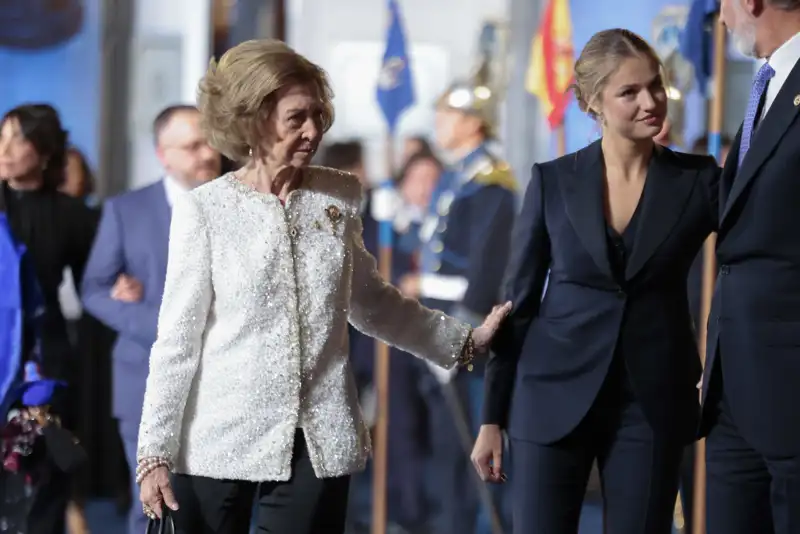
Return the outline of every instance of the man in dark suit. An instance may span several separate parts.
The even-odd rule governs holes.
[[[118,420],[135,494],[139,494],[134,481],[138,432],[146,380],[148,374],[150,349],[156,338],[157,321],[166,273],[171,206],[175,198],[193,188],[217,177],[220,171],[220,156],[208,144],[199,127],[199,113],[193,106],[173,106],[161,111],[153,126],[157,154],[166,172],[163,179],[150,186],[109,199],[105,203],[99,230],[83,277],[82,298],[86,310],[119,334],[113,352],[113,413]],[[140,534],[145,531],[147,520],[137,502],[131,509],[129,517],[129,534]]]
[[[707,513],[709,534],[800,534],[800,349],[800,241],[797,236],[800,218],[796,200],[800,194],[800,64],[800,0],[721,0],[721,17],[742,53],[767,60],[756,75],[744,121],[735,140],[722,175],[720,187],[720,217],[717,242],[718,276],[709,320],[707,354],[703,389],[704,429],[707,433]]]

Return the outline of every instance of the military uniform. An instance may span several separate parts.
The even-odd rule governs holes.
[[[447,172],[432,196],[430,210],[420,230],[420,239],[422,243],[421,262],[420,296],[429,305],[447,312],[477,326],[498,302],[500,287],[508,254],[511,228],[516,207],[516,183],[507,165],[493,157],[483,144]]]
[[[425,521],[425,507],[422,477],[424,473],[425,445],[421,430],[424,424],[424,408],[418,386],[419,378],[425,371],[424,365],[414,357],[395,348],[390,348],[389,366],[389,387],[391,399],[389,406],[389,425],[387,499],[389,521],[411,531]],[[372,387],[376,347],[376,341],[350,326],[350,356],[359,391],[363,392],[368,387]],[[351,485],[350,510],[348,520],[353,532],[368,532],[371,517],[371,498],[372,468],[371,463],[365,472],[354,476]],[[394,228],[393,235],[394,247],[392,257],[392,282],[397,284],[400,278],[412,271],[418,244],[413,228],[417,225],[411,224],[405,228]],[[377,258],[379,254],[379,221],[372,213],[372,195],[368,193],[361,214],[363,226],[363,240],[368,251]]]
[[[420,258],[420,298],[425,305],[445,312],[477,326],[499,301],[502,280],[510,247],[510,237],[516,206],[516,182],[507,164],[494,157],[482,144],[447,171],[432,196],[428,214],[422,224],[419,235],[422,247]],[[469,460],[454,423],[453,399],[457,399],[462,413],[469,421],[472,439],[477,435],[483,388],[482,364],[478,362],[473,372],[447,376],[437,369],[431,369],[438,379],[428,378],[427,396],[432,432],[436,494],[441,500],[440,531],[444,533],[473,533],[478,522],[478,532],[488,531],[488,517],[484,509],[480,517],[476,517],[477,497]]]

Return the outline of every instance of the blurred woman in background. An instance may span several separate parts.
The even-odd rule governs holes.
[[[79,284],[93,239],[97,221],[97,214],[83,203],[58,191],[64,179],[67,153],[67,132],[63,129],[57,111],[48,104],[27,104],[9,110],[0,121],[0,202],[4,206],[13,235],[30,253],[36,275],[43,294],[44,306],[42,323],[41,362],[43,375],[68,382],[73,378],[77,363],[59,301],[59,288],[62,284],[64,270],[69,269],[75,281]],[[66,474],[55,473],[40,491],[30,515],[29,534],[63,534],[65,511],[71,488]],[[70,428],[74,419],[71,407],[66,401],[67,395],[55,403],[66,427]]]
[[[77,148],[73,146],[67,149],[64,179],[59,187],[59,191],[74,198],[82,199],[89,205],[93,205],[94,201],[93,197],[95,190],[95,178],[87,159],[85,155]]]

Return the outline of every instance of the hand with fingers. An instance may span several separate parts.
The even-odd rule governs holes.
[[[169,469],[165,466],[159,466],[150,470],[144,474],[140,482],[140,500],[142,504],[144,514],[151,519],[162,519],[162,512],[164,504],[173,511],[178,510],[178,504],[171,486],[169,478]]]
[[[472,336],[475,352],[479,355],[483,355],[487,353],[491,344],[492,339],[503,321],[510,312],[512,308],[512,302],[506,302],[505,304],[494,306],[492,310],[481,325],[473,330]]]
[[[121,302],[132,303],[141,302],[143,295],[143,286],[138,280],[131,276],[124,274],[120,274],[111,290],[111,298]]]
[[[498,425],[482,425],[471,455],[471,460],[481,479],[488,482],[498,483],[506,481],[506,475],[502,472],[503,439],[501,430]]]

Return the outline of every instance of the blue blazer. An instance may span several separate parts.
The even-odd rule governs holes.
[[[677,153],[665,148],[657,148],[652,158],[641,202],[637,234],[622,282],[615,281],[608,256],[604,210],[604,166],[601,145],[599,140],[578,152],[535,167],[514,229],[505,296],[515,306],[493,341],[494,356],[487,362],[484,423],[506,426],[511,437],[549,444],[568,435],[588,412],[599,392],[616,351],[622,350],[631,384],[645,414],[656,433],[688,442],[696,436],[699,414],[697,383],[701,375],[701,365],[689,311],[686,278],[691,264],[707,236],[715,229],[717,217],[716,193],[719,170],[712,157]]]
[[[44,300],[37,282],[30,256],[25,246],[18,242],[13,235],[5,213],[0,210],[0,416],[4,421],[9,408],[19,397],[18,386],[22,384],[24,363],[29,359],[39,357],[36,350],[40,337],[41,319],[44,308]]]
[[[104,205],[99,229],[86,267],[82,285],[82,299],[86,310],[99,320],[118,333],[113,352],[113,414],[125,424],[131,424],[131,429],[139,427],[151,346],[156,341],[157,322],[164,286],[167,265],[169,230],[171,215],[163,182],[158,182],[144,188],[107,200]],[[111,298],[110,293],[118,275],[125,273],[142,282],[144,290],[143,301],[136,303],[122,303]]]

